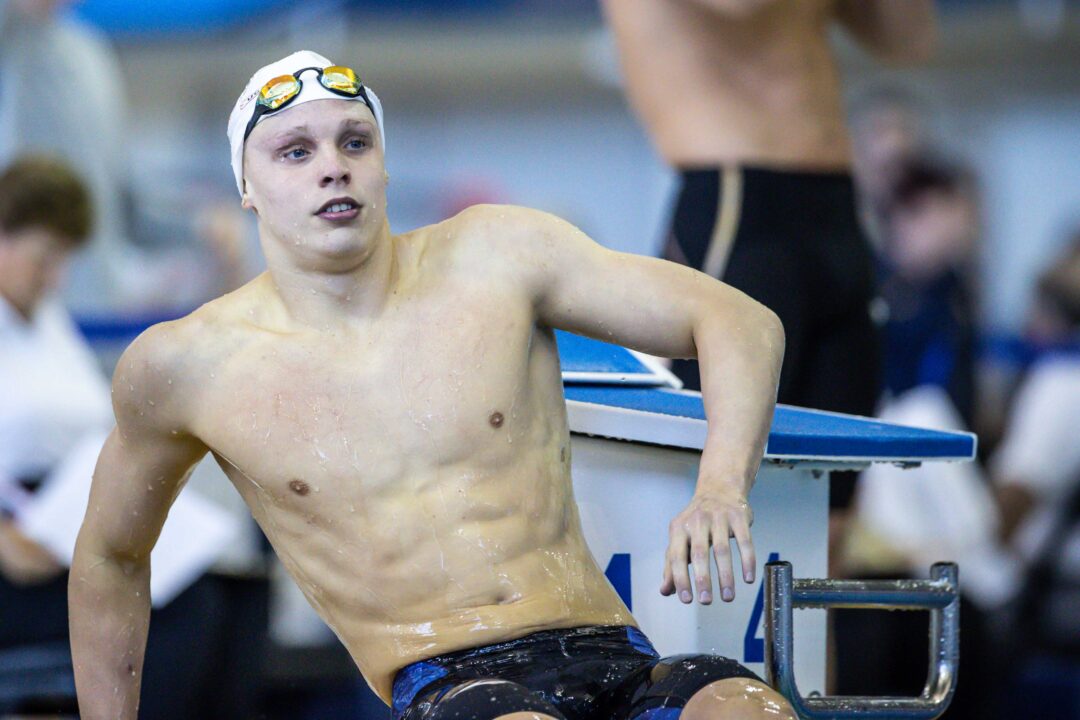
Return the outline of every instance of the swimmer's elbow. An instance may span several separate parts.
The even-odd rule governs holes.
[[[149,569],[152,544],[134,542],[134,538],[120,532],[112,533],[107,529],[86,521],[79,533],[72,561],[72,568],[84,570],[105,566],[113,568],[126,576],[132,576]]]
[[[917,2],[909,0],[880,0],[873,2],[866,0],[849,0],[841,4],[838,13],[839,20],[861,46],[880,61],[889,65],[909,65],[925,63],[931,59],[938,46],[938,28],[932,0]]]
[[[737,338],[741,346],[751,349],[757,355],[763,354],[775,357],[778,361],[783,356],[786,340],[784,326],[778,315],[765,305],[732,288],[727,288],[728,293],[720,305],[711,303],[701,306],[696,314],[693,336],[697,338],[710,333]]]
[[[761,320],[760,323],[764,333],[771,343],[777,345],[782,351],[786,342],[786,334],[782,321],[776,313],[764,305],[760,305]]]
[[[752,306],[744,312],[739,325],[747,341],[757,348],[757,353],[762,357],[773,357],[778,365],[785,351],[786,337],[784,327],[778,315],[768,307],[756,301],[751,300]]]

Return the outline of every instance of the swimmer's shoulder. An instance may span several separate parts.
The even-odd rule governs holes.
[[[206,303],[185,316],[153,325],[146,329],[130,344],[121,357],[117,369],[155,368],[169,371],[170,377],[182,379],[189,376],[198,375],[210,369],[214,361],[229,351],[233,339],[252,318],[254,309],[259,303],[265,278],[261,276],[238,289]]]
[[[472,268],[477,264],[510,268],[517,266],[531,266],[546,253],[555,250],[554,242],[562,234],[577,231],[570,223],[548,212],[522,206],[494,204],[473,205],[440,224],[452,240],[452,252]]]
[[[163,323],[162,334],[170,336],[173,341],[187,344],[189,349],[196,350],[204,344],[227,346],[234,340],[254,330],[274,330],[282,322],[283,308],[268,272],[264,272],[238,288],[204,304],[189,314],[169,323]]]
[[[123,424],[125,420],[143,426],[177,427],[177,419],[187,415],[185,408],[199,373],[197,354],[190,352],[192,331],[192,324],[185,318],[155,324],[146,329],[128,345],[118,361],[113,375],[112,390],[113,406],[119,423]]]

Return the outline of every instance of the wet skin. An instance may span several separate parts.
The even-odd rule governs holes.
[[[674,0],[604,0],[604,11],[617,39],[629,99],[666,162],[681,167],[745,164],[836,170],[850,165],[850,148],[844,116],[840,74],[829,41],[829,27],[839,23],[874,53],[895,60],[922,59],[933,44],[932,4],[923,0]]]
[[[535,629],[582,624],[634,624],[584,544],[571,488],[569,441],[556,348],[551,330],[534,324],[527,301],[507,287],[475,286],[468,264],[456,264],[445,236],[460,230],[461,220],[397,239],[414,280],[403,283],[376,322],[359,331],[290,333],[257,308],[267,307],[267,276],[218,306],[207,307],[196,316],[221,358],[193,391],[203,399],[191,430],[206,442],[310,601],[348,646],[360,667],[386,698],[393,671],[422,657],[507,639]]]
[[[153,327],[132,344],[118,364],[113,389],[118,424],[101,454],[70,580],[73,651],[83,717],[133,717],[145,639],[149,551],[187,469],[209,452],[219,462],[311,603],[343,641],[372,687],[387,701],[395,670],[426,657],[519,637],[540,629],[596,624],[635,624],[585,546],[571,488],[569,440],[553,326],[671,356],[716,355],[715,391],[706,393],[711,425],[696,500],[674,522],[668,574],[673,588],[691,588],[686,556],[708,551],[708,535],[743,537],[745,570],[753,568],[746,497],[764,447],[783,347],[782,329],[769,311],[736,291],[683,266],[606,251],[564,221],[530,209],[478,206],[442,223],[393,236],[385,216],[385,175],[369,112],[358,102],[323,100],[300,105],[259,123],[248,142],[246,204],[256,211],[269,272],[180,320]],[[359,211],[323,210],[327,201],[350,197]],[[698,558],[694,579],[702,590],[712,582]],[[730,562],[719,579],[733,586]],[[739,374],[738,392],[726,378]]]

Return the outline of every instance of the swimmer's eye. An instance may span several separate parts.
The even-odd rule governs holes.
[[[364,136],[355,136],[348,139],[345,144],[345,148],[351,150],[361,150],[370,146],[370,141],[368,137]]]
[[[283,159],[294,160],[301,160],[309,154],[308,150],[302,147],[295,146],[297,147],[292,147],[284,151],[281,156]]]

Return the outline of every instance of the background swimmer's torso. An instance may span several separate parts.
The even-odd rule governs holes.
[[[585,547],[570,483],[570,447],[556,348],[551,330],[536,325],[530,298],[520,284],[480,268],[443,231],[454,226],[449,222],[395,239],[401,269],[395,292],[379,317],[347,331],[281,332],[263,300],[273,287],[266,276],[198,311],[198,321],[213,326],[214,348],[195,352],[203,383],[193,430],[212,450],[312,604],[340,636],[378,692],[388,698],[392,673],[407,663],[457,649],[497,642],[547,627],[633,622]]]
[[[603,7],[617,39],[628,97],[662,156],[670,164],[681,167],[707,167],[736,164],[790,167],[843,168],[849,164],[849,149],[843,111],[839,73],[826,31],[836,18],[837,0],[789,0],[761,3],[758,9],[744,13],[711,9],[702,2],[657,2],[653,0],[607,0]]]

